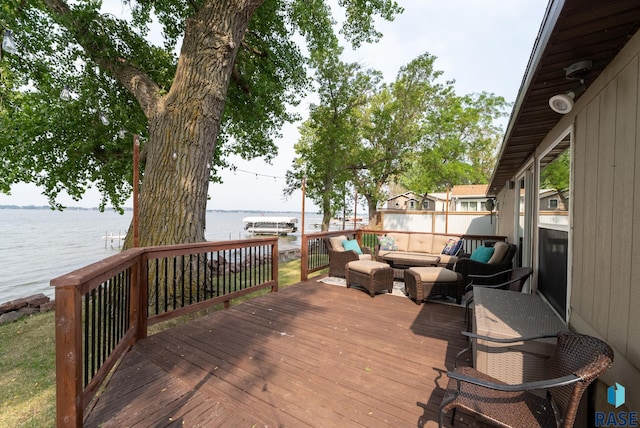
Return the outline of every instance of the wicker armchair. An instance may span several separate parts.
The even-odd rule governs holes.
[[[590,383],[611,367],[613,360],[613,352],[610,346],[597,338],[571,332],[561,332],[554,335],[548,335],[525,338],[499,339],[463,333],[473,339],[482,339],[502,343],[521,342],[548,337],[557,337],[554,355],[547,361],[546,372],[548,379],[513,385],[504,383],[470,367],[457,368],[447,374],[450,379],[447,392],[440,407],[439,426],[443,426],[444,416],[449,410],[453,410],[452,421],[458,408],[475,415],[484,422],[501,427],[573,427],[579,403],[582,395]],[[546,398],[530,391],[547,391]]]
[[[361,247],[363,254],[358,254],[352,250],[345,251],[341,246],[342,239],[347,239],[347,236],[341,235],[336,237],[328,238],[326,244],[327,249],[329,256],[329,276],[340,277],[346,277],[346,264],[352,261],[361,260],[372,260],[371,249],[367,247]]]
[[[453,270],[462,274],[464,283],[465,285],[471,283],[470,275],[490,275],[511,269],[513,257],[516,255],[517,247],[513,244],[507,243],[508,248],[501,261],[491,261],[488,263],[484,263],[473,260],[469,258],[459,258],[456,263]]]

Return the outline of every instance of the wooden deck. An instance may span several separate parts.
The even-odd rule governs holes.
[[[84,420],[87,427],[197,427],[231,426],[236,427],[353,427],[406,427],[437,426],[438,409],[447,383],[446,370],[452,368],[455,354],[467,345],[460,331],[465,329],[463,308],[439,303],[416,304],[406,298],[389,295],[378,295],[373,299],[364,291],[323,284],[312,279],[151,336],[138,343],[127,353],[104,392]],[[456,426],[465,426],[469,418],[458,411]]]

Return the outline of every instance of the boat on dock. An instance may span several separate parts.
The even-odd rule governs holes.
[[[298,219],[295,217],[267,216],[259,216],[255,217],[246,217],[242,219],[245,224],[244,229],[253,234],[264,235],[287,235],[285,234],[296,232]]]

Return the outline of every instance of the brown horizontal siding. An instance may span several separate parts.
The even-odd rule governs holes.
[[[85,426],[318,426],[416,427],[437,425],[437,414],[447,380],[446,370],[452,368],[454,355],[467,344],[460,331],[465,329],[463,308],[439,303],[418,305],[402,297],[379,295],[373,298],[363,291],[322,284],[312,279],[153,335],[136,344],[118,367],[107,388],[87,417]],[[458,413],[456,426],[465,426],[466,415]]]

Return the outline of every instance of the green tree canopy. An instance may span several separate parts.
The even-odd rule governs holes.
[[[287,172],[287,193],[291,193],[300,186],[302,179],[306,178],[306,195],[321,208],[323,215],[322,228],[327,231],[332,216],[344,208],[347,183],[351,178],[350,170],[353,157],[361,140],[360,122],[358,118],[358,109],[368,103],[370,97],[377,89],[381,76],[379,72],[364,69],[356,63],[346,64],[339,60],[341,49],[336,47],[334,51],[323,58],[319,58],[316,80],[318,85],[319,104],[310,106],[309,119],[305,121],[299,129],[301,137],[294,147],[297,155],[293,162],[292,169]]]
[[[2,3],[0,10],[4,25],[14,31],[19,53],[4,55],[2,68],[11,70],[11,79],[0,79],[3,103],[0,118],[0,153],[4,167],[0,175],[0,191],[7,192],[14,182],[32,182],[43,187],[53,206],[61,190],[78,199],[89,185],[96,185],[102,193],[104,201],[119,207],[131,192],[131,139],[118,139],[120,129],[143,135],[143,178],[140,197],[140,244],[145,245],[203,241],[208,184],[231,152],[246,158],[263,156],[268,160],[276,151],[275,139],[283,122],[293,119],[286,106],[297,103],[308,84],[306,73],[307,59],[293,39],[300,33],[312,57],[336,43],[331,10],[324,0],[122,0],[119,6],[132,12],[130,22],[103,12],[100,0],[18,0]],[[347,16],[341,31],[356,46],[380,37],[372,25],[375,14],[389,20],[402,9],[393,0],[340,0]],[[155,18],[162,27],[163,41],[158,45],[149,41],[149,27]],[[58,96],[67,84],[72,94],[67,102]],[[109,120],[100,121],[100,112]]]
[[[335,56],[320,58],[318,80],[320,88],[320,105],[311,107],[309,118],[301,128],[301,138],[295,147],[297,156],[289,176],[289,192],[296,188],[303,175],[307,177],[308,194],[322,209],[325,228],[331,216],[344,206],[346,190],[352,187],[367,200],[370,221],[375,218],[378,205],[387,197],[386,190],[392,183],[399,182],[409,189],[421,194],[441,190],[454,184],[483,183],[487,181],[493,165],[496,147],[501,136],[501,130],[494,121],[503,116],[506,105],[504,99],[485,93],[461,96],[456,95],[452,81],[441,81],[442,72],[435,69],[435,57],[426,52],[401,68],[394,83],[379,85],[373,78],[368,81],[374,85],[360,85],[362,77],[380,75],[370,70],[366,75],[356,64],[343,64]]]
[[[492,94],[484,93],[460,96],[456,95],[453,89],[453,82],[449,82],[448,86],[439,92],[425,119],[422,138],[418,149],[414,154],[411,165],[399,178],[400,183],[408,189],[423,195],[429,192],[442,191],[454,185],[484,183],[488,182],[495,160],[496,150],[502,136],[502,130],[494,121],[505,116],[507,104],[503,98]]]
[[[435,56],[425,53],[400,68],[395,81],[391,84],[384,86],[360,112],[361,140],[351,157],[349,168],[352,172],[352,180],[359,194],[363,195],[367,200],[370,221],[375,218],[378,203],[386,198],[385,185],[408,169],[412,158],[411,154],[416,150],[423,136],[423,124],[425,116],[433,101],[443,89],[442,85],[436,81],[443,73],[434,69]]]

